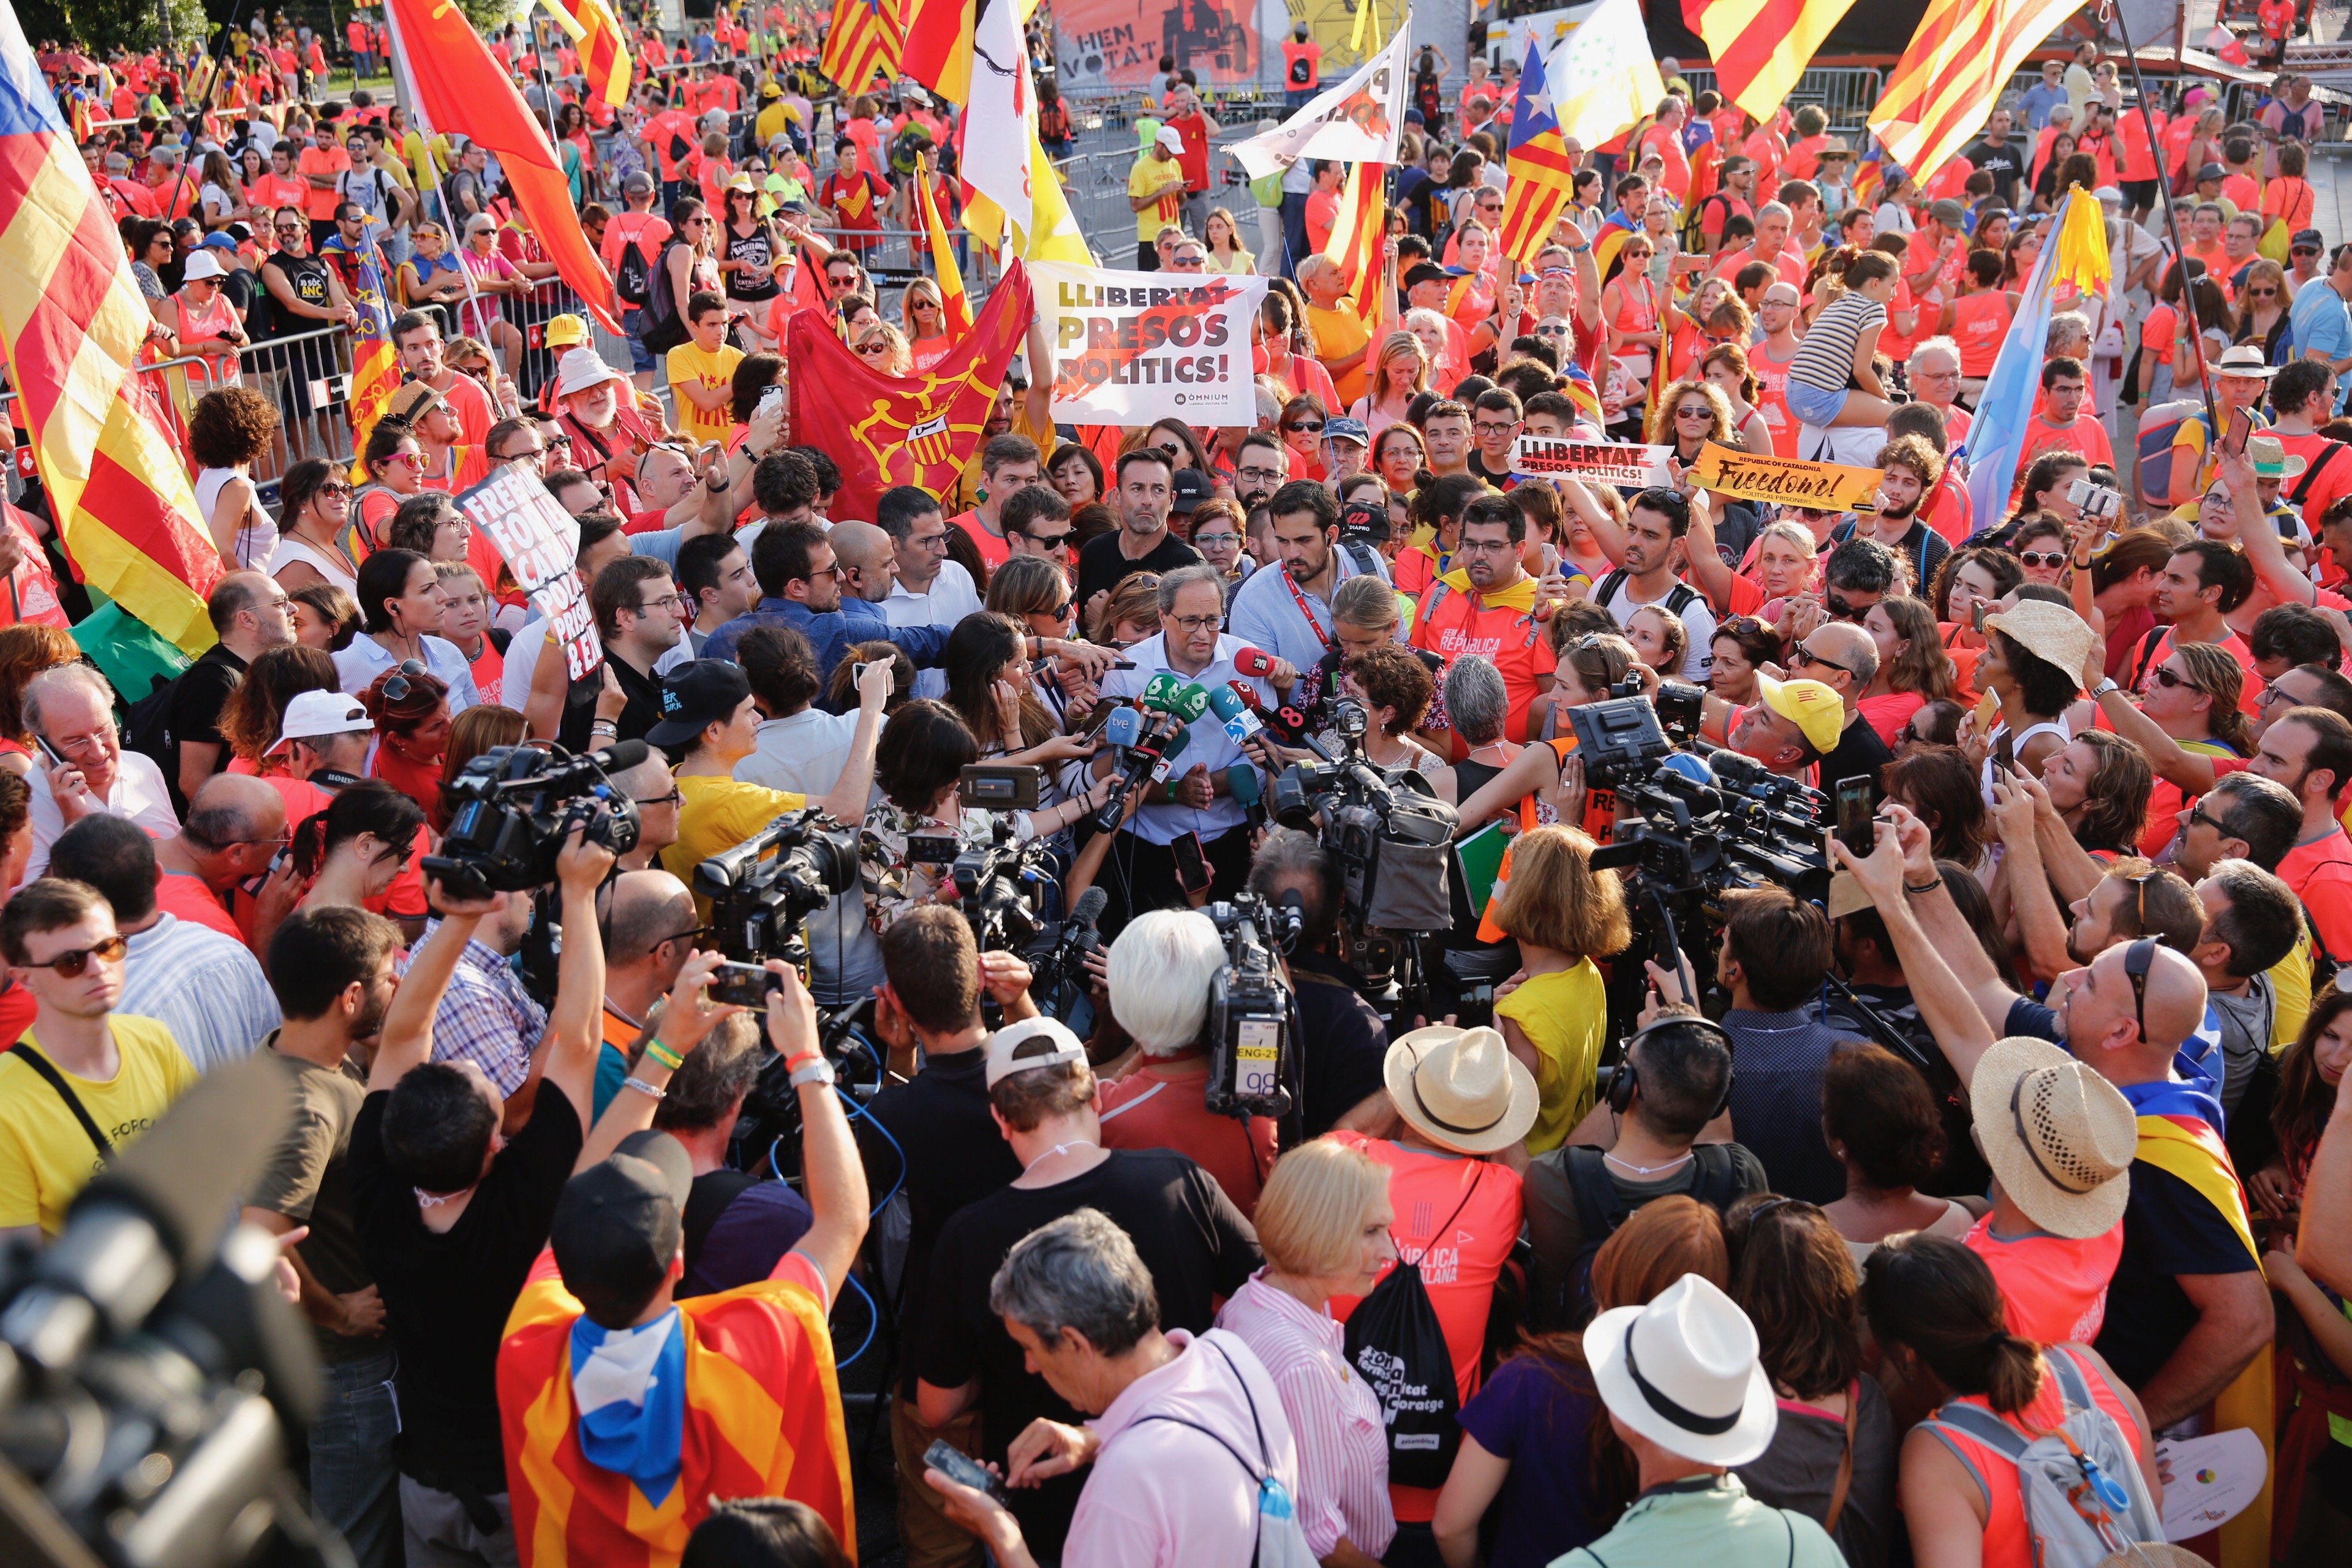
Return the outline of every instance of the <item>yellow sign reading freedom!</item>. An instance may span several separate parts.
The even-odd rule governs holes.
[[[1871,510],[1881,477],[1879,469],[1740,452],[1709,441],[1704,447],[1690,477],[1702,489],[1738,499],[1833,511]]]

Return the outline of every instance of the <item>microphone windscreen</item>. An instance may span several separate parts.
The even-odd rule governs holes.
[[[644,763],[651,753],[648,744],[644,739],[631,739],[618,742],[593,754],[597,763],[608,773],[625,771]]]
[[[1098,887],[1088,887],[1080,895],[1071,911],[1071,920],[1076,925],[1088,928],[1095,927],[1108,906],[1108,896],[1106,890]]]

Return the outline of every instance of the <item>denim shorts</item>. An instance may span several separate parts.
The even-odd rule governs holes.
[[[1824,427],[1833,425],[1849,395],[1846,389],[1826,390],[1799,382],[1792,377],[1786,383],[1785,400],[1790,412],[1801,424]]]
[[[629,345],[633,371],[637,374],[654,374],[658,368],[656,356],[646,348],[642,340],[642,331],[646,311],[641,308],[626,308],[621,312],[621,323]]]

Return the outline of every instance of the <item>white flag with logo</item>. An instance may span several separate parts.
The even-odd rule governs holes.
[[[1408,100],[1411,35],[1408,16],[1389,44],[1343,82],[1322,92],[1276,129],[1235,144],[1231,150],[1254,179],[1284,170],[1302,158],[1321,158],[1350,163],[1393,163]]]

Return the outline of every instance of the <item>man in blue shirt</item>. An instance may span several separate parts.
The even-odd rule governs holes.
[[[2030,130],[2038,132],[2046,126],[2053,107],[2067,102],[2067,94],[2063,83],[2063,61],[2046,60],[2042,63],[2042,79],[2025,91],[2021,100],[2021,108]]]
[[[2352,301],[2352,244],[2339,246],[2333,254],[2329,272],[2296,291],[2290,311],[2290,331],[2295,351],[2300,358],[2325,363],[2342,378],[2352,370],[2352,311],[2347,311],[2347,301]],[[2343,414],[2352,380],[2340,380],[2334,411]]]
[[[1268,502],[1278,563],[1276,569],[1255,572],[1234,591],[1228,625],[1234,637],[1298,669],[1316,667],[1334,645],[1335,632],[1329,601],[1340,582],[1364,572],[1352,552],[1339,544],[1339,506],[1329,491],[1314,480],[1297,480],[1284,485]],[[1274,679],[1276,688],[1287,691],[1288,681]]]

